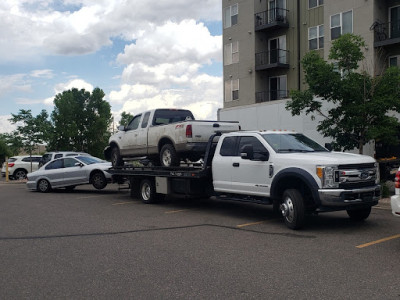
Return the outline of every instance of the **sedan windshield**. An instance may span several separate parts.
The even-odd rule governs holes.
[[[86,164],[87,165],[93,164],[96,163],[101,163],[106,162],[98,158],[90,156],[79,156],[75,158]]]
[[[302,134],[296,133],[291,134],[262,134],[263,137],[274,150],[278,153],[303,152],[312,152],[319,151],[328,152],[328,150],[323,147],[316,142],[307,137]]]

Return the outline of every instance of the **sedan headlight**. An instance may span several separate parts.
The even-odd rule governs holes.
[[[336,165],[328,165],[330,166],[324,165],[326,166],[317,166],[316,171],[318,177],[320,178],[321,182],[322,188],[338,188],[339,186],[338,173],[338,166]]]

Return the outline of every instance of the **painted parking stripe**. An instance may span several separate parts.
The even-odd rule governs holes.
[[[188,211],[188,209],[183,209],[181,210],[176,210],[170,211],[166,211],[165,214],[179,213],[180,212]]]
[[[272,221],[270,220],[263,220],[265,221],[260,221],[256,222],[243,224],[237,225],[238,228],[240,228],[248,226],[256,225],[265,223],[269,221]]]
[[[377,244],[391,240],[395,239],[400,238],[400,234],[396,234],[398,235],[395,235],[381,239],[367,243],[360,245],[356,246],[356,248],[363,248]]]
[[[127,202],[120,202],[112,204],[113,206],[116,205],[132,204],[136,203],[137,202],[129,201]]]

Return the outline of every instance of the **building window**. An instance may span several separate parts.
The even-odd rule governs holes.
[[[236,63],[240,62],[239,61],[239,42],[238,41],[224,45],[224,65],[228,65]]]
[[[237,100],[239,100],[239,79],[234,79],[236,80],[231,80],[225,81],[225,102],[229,102]]]
[[[395,6],[397,7],[392,7],[388,10],[390,10],[389,14],[390,22],[390,38],[399,38],[400,36],[400,6]]]
[[[322,0],[310,0],[308,1],[309,7],[309,9],[314,8],[320,6],[324,4],[324,1]]]
[[[309,50],[314,50],[324,48],[324,25],[318,25],[320,26],[310,27],[308,33],[309,46]]]
[[[392,66],[400,67],[400,55],[396,55],[398,56],[393,56],[389,57],[389,67],[394,67]]]
[[[284,76],[272,77],[269,78],[269,86],[270,88],[269,93],[270,101],[284,99],[285,97],[286,99],[288,94],[287,89],[287,77],[285,74]]]
[[[228,28],[237,24],[238,20],[238,4],[235,4],[224,9],[224,28]]]
[[[331,40],[337,39],[339,37],[343,34],[350,33],[354,32],[353,31],[353,14],[352,10],[347,12],[336,14],[331,16],[331,20],[330,24],[331,30]]]
[[[286,36],[281,36],[276,38],[272,39],[269,40],[269,64],[279,63],[286,64],[288,63],[286,45]]]

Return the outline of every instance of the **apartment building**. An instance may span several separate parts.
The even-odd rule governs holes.
[[[332,41],[345,33],[354,33],[362,36],[367,44],[364,50],[366,58],[361,68],[374,75],[378,75],[390,65],[400,66],[400,0],[222,0],[223,13],[224,103],[219,115],[222,120],[235,119],[240,121],[245,129],[292,129],[303,132],[322,142],[328,142],[314,130],[319,119],[311,120],[309,116],[293,117],[284,109],[290,90],[305,89],[303,69],[300,62],[307,51],[314,50],[327,59]]]

